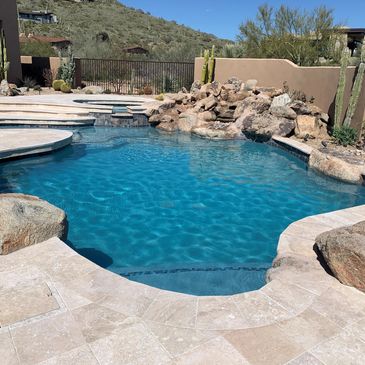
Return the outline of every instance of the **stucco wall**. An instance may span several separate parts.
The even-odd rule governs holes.
[[[20,59],[19,37],[18,28],[17,11],[16,0],[0,0],[0,19],[2,22],[5,33],[7,48],[8,58],[10,62],[10,68],[8,76],[9,82],[13,82],[15,83],[22,79]]]
[[[283,86],[283,82],[286,81],[290,89],[303,91],[308,96],[313,96],[315,99],[315,104],[334,117],[334,104],[337,88],[340,69],[337,67],[299,67],[293,63],[287,60],[277,59],[228,59],[218,58],[216,62],[215,81],[224,82],[231,77],[235,76],[244,81],[250,79],[257,79],[260,86],[271,86],[279,88]],[[354,119],[354,126],[360,125],[365,118],[365,88],[364,86],[357,113]],[[195,59],[195,79],[200,80],[203,62],[202,58]],[[355,67],[349,67],[347,74],[348,80],[353,80],[355,73]],[[351,89],[351,83],[348,81],[345,96],[345,100],[350,99]]]

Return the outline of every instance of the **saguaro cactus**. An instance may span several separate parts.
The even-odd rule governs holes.
[[[208,81],[208,70],[209,64],[210,54],[209,50],[205,50],[204,53],[204,64],[203,64],[201,80],[202,84],[206,84]]]
[[[344,123],[344,126],[350,126],[353,118],[356,111],[360,95],[362,90],[365,70],[365,46],[362,47],[362,48],[360,65],[359,65],[357,73],[354,84],[353,86],[351,95],[347,112]]]
[[[347,47],[343,49],[341,60],[341,66],[339,80],[336,97],[335,106],[335,117],[334,126],[339,128],[342,124],[342,115],[343,111],[344,97],[346,82],[346,73],[349,62],[350,56],[350,52],[348,48]]]
[[[4,29],[1,28],[0,31],[0,81],[4,79],[6,79],[7,81],[8,72],[10,64],[8,61],[7,56],[7,52],[5,34]]]
[[[213,82],[214,77],[215,65],[215,47],[213,44],[212,49],[208,64],[208,81],[209,83]]]

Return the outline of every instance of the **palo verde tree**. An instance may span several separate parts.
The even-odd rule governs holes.
[[[245,47],[245,56],[257,58],[277,58],[288,59],[297,64],[303,66],[312,66],[320,63],[322,57],[330,62],[337,63],[339,55],[335,45],[339,40],[338,33],[338,27],[334,24],[333,11],[323,6],[318,7],[311,12],[304,11],[288,7],[284,5],[277,9],[267,5],[263,5],[259,7],[256,19],[247,21],[240,26],[240,33],[237,40]]]

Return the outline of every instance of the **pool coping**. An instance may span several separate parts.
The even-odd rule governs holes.
[[[72,142],[73,133],[70,131],[55,129],[46,129],[38,128],[34,129],[28,128],[8,128],[4,129],[0,129],[0,140],[5,138],[8,144],[10,142],[11,147],[5,147],[0,141],[0,160],[4,160],[36,155],[55,151],[70,145]]]
[[[333,229],[354,224],[365,219],[365,205],[355,207],[305,218],[291,224],[280,236],[276,262],[280,262],[280,266],[273,268],[269,274],[270,282],[258,291],[222,297],[201,297],[165,291],[131,281],[101,268],[75,252],[63,242],[55,238],[40,244],[29,247],[6,256],[0,256],[0,287],[20,296],[24,288],[33,288],[37,285],[46,285],[57,304],[57,308],[43,313],[41,303],[36,315],[22,318],[23,307],[14,307],[14,322],[0,328],[0,336],[8,338],[10,345],[4,350],[0,344],[0,353],[15,354],[19,364],[58,363],[67,358],[69,363],[89,356],[89,364],[132,364],[136,363],[161,364],[205,364],[214,360],[223,364],[227,357],[234,364],[300,364],[300,359],[311,359],[311,364],[333,364],[341,357],[359,364],[365,353],[365,294],[341,284],[322,268],[313,249],[315,239],[318,234]],[[55,334],[49,334],[49,329],[57,323]],[[48,342],[49,335],[53,341]]]

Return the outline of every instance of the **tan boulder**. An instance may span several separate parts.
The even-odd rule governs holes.
[[[336,278],[343,284],[354,287],[364,292],[365,292],[365,222],[364,221],[350,227],[342,228],[323,233],[316,238],[316,246],[330,269]]]
[[[327,125],[314,116],[308,115],[298,115],[296,119],[295,128],[295,135],[299,138],[304,138],[308,136],[316,138],[328,138],[329,136],[327,130]]]
[[[198,118],[204,121],[210,122],[211,121],[215,121],[217,118],[216,113],[213,111],[205,111],[203,112],[198,114]]]
[[[363,182],[362,174],[364,173],[364,166],[352,164],[345,161],[336,157],[326,154],[314,149],[311,154],[309,160],[309,166],[314,169],[328,176],[347,182],[351,183],[358,184]]]
[[[191,112],[188,112],[180,114],[179,118],[177,122],[177,129],[183,132],[190,133],[193,128],[198,127],[204,124],[204,120],[200,119],[196,113]]]
[[[297,115],[295,111],[289,107],[287,106],[281,106],[279,107],[271,107],[270,109],[270,113],[275,116],[277,117],[281,117],[290,119],[294,119],[293,120],[297,118]]]
[[[155,127],[158,129],[167,132],[174,132],[178,130],[177,123],[178,122],[162,122]]]
[[[34,196],[19,194],[0,194],[0,254],[5,255],[25,247],[45,241],[53,237],[57,237],[63,240],[67,239],[68,225],[67,218],[64,211]]]
[[[208,123],[204,125],[194,128],[191,132],[196,135],[203,138],[212,139],[233,139],[237,138],[242,137],[242,131],[233,124],[226,124],[217,122],[215,123]]]

